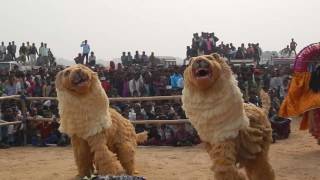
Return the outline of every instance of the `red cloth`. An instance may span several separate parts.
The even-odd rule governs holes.
[[[105,91],[105,92],[109,92],[111,89],[111,85],[108,81],[104,80],[100,82],[102,83],[101,84],[103,88]]]
[[[51,124],[44,122],[40,124],[37,126],[37,128],[40,132],[42,140],[43,139],[44,139],[48,137],[49,137],[49,136],[52,131],[52,129]]]

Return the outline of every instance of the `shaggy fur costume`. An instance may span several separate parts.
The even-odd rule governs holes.
[[[135,169],[135,149],[138,142],[146,140],[146,133],[136,134],[132,125],[128,120],[124,118],[116,111],[110,108],[108,98],[102,87],[100,82],[96,74],[88,68],[82,65],[74,65],[58,73],[56,79],[56,83],[57,95],[59,103],[59,110],[61,125],[60,131],[68,134],[71,138],[75,159],[80,177],[89,176],[94,172],[94,165],[99,175],[106,175],[122,173],[124,168],[129,175],[133,174]]]
[[[269,146],[272,141],[272,135],[271,126],[265,113],[270,106],[270,101],[269,96],[262,92],[262,100],[264,105],[264,109],[259,108],[251,104],[246,104],[243,102],[242,95],[230,68],[222,58],[216,54],[208,55],[191,58],[190,63],[184,72],[185,82],[182,99],[183,103],[183,107],[192,124],[198,132],[200,137],[206,144],[206,149],[213,163],[212,169],[214,172],[215,180],[245,180],[245,175],[238,171],[238,167],[244,167],[250,180],[275,180],[274,172],[268,161],[268,156]]]

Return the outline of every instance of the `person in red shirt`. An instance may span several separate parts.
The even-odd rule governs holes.
[[[106,93],[108,93],[111,89],[111,85],[109,81],[105,79],[107,78],[103,77],[100,77],[101,84]]]

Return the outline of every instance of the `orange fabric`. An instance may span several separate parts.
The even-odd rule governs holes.
[[[320,93],[315,93],[309,89],[309,80],[310,82],[311,73],[307,72],[302,72],[300,73],[295,73],[291,82],[290,85],[287,97],[285,99],[281,105],[279,112],[279,116],[284,118],[295,117],[303,114],[303,113],[308,111],[312,109],[320,108]]]

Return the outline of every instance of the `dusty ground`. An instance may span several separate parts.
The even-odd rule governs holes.
[[[44,148],[22,147],[4,150],[0,150],[0,179],[11,180],[11,179],[24,180],[31,180],[42,179],[40,180],[74,179],[76,172],[76,168],[73,159],[72,151],[70,147],[64,148],[54,147]],[[138,169],[141,175],[145,176],[149,180],[206,180],[211,179],[212,175],[209,169],[210,163],[207,155],[200,145],[196,147],[179,148],[167,147],[139,147],[137,155]],[[276,172],[277,180],[320,180],[320,146],[316,144],[315,140],[305,131],[297,131],[295,125],[293,131],[289,139],[280,141],[272,145],[271,150],[270,158]]]

